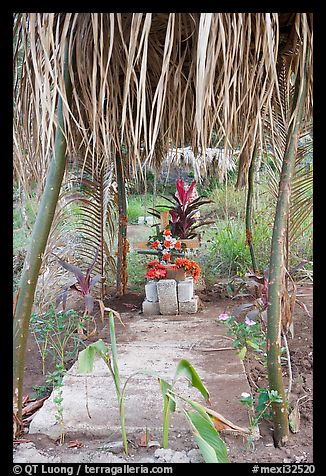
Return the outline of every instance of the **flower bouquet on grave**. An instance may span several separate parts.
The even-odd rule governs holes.
[[[160,264],[157,260],[152,260],[145,265],[147,270],[145,275],[147,279],[147,283],[145,284],[145,288],[146,300],[150,302],[158,302],[157,285],[157,281],[161,279],[166,279],[167,272],[164,265]]]
[[[194,260],[190,260],[186,258],[176,258],[174,265],[178,270],[184,270],[186,276],[188,276],[192,277],[195,283],[197,282],[201,272],[200,266]]]
[[[166,278],[167,271],[165,265],[163,265],[156,260],[149,261],[146,265],[147,273],[146,271],[145,277],[149,280],[157,281],[157,280]]]
[[[175,259],[183,255],[186,249],[185,245],[181,243],[181,241],[176,238],[172,237],[171,230],[168,228],[162,232],[161,236],[156,237],[149,240],[148,244],[152,249],[157,251],[157,253],[160,258],[160,266],[164,268],[166,272],[166,279],[174,279],[178,281],[181,281],[185,279],[185,274],[183,270],[177,268],[174,264]],[[157,266],[155,271],[150,271],[150,276],[154,276],[157,272]],[[160,279],[164,279],[163,275]],[[146,278],[148,275],[146,272]]]

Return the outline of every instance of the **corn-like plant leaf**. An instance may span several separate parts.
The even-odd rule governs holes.
[[[210,444],[206,442],[204,438],[199,435],[201,434],[195,434],[194,438],[201,452],[205,462],[208,463],[219,463],[216,453],[214,449]]]
[[[109,350],[105,343],[101,339],[96,342],[90,345],[85,349],[79,353],[78,360],[78,373],[83,374],[88,374],[92,372],[94,364],[95,356],[97,355],[104,356],[108,356]]]
[[[170,384],[166,381],[161,378],[159,378],[159,381],[161,392],[164,400],[165,398],[169,404],[171,413],[172,412],[175,412],[176,408],[176,403],[174,399],[170,397],[169,392],[169,390],[172,390],[172,385]]]
[[[111,310],[109,313],[109,322],[110,336],[111,346],[112,356],[113,368],[115,384],[118,391],[120,394],[120,379],[118,363],[118,358],[116,341],[116,337],[114,320],[114,316]]]
[[[202,407],[199,413],[198,411],[184,411],[191,424],[195,439],[200,449],[206,463],[227,463],[229,462],[226,445],[215,428],[209,417],[206,413]]]
[[[209,399],[209,393],[207,389],[201,380],[196,371],[190,363],[187,360],[183,359],[179,361],[176,369],[174,378],[174,382],[181,376],[185,376],[189,381],[189,383],[199,391],[207,402]]]

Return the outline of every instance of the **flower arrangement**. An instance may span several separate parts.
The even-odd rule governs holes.
[[[160,264],[157,260],[152,260],[146,264],[146,267],[147,271],[145,275],[147,279],[157,280],[166,278],[167,271],[164,265]]]
[[[187,259],[188,258],[176,258],[174,265],[177,269],[183,268],[188,275],[190,274],[193,278],[196,283],[201,273],[201,270],[199,266],[195,261]]]
[[[172,237],[171,231],[168,227],[167,229],[165,229],[160,237],[156,237],[156,239],[150,239],[149,242],[150,247],[154,250],[157,250],[158,254],[161,255],[161,262],[169,263],[173,257],[173,255],[177,254],[184,249],[181,242],[176,238]]]

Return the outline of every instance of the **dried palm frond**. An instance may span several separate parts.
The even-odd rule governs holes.
[[[53,251],[69,261],[76,263],[85,270],[89,267],[96,256],[96,262],[94,266],[94,272],[100,274],[104,279],[109,274],[115,275],[116,265],[113,251],[116,232],[116,209],[114,201],[115,193],[112,184],[113,173],[112,168],[104,167],[100,171],[92,172],[90,164],[85,163],[82,171],[81,166],[83,161],[79,158],[67,175],[59,201],[43,262],[43,273],[46,273],[47,285],[51,274],[51,287],[56,288],[52,291],[56,293],[64,284],[63,272],[51,255]],[[40,288],[43,281],[41,277]]]
[[[277,64],[278,84],[278,96],[274,94],[272,103],[264,118],[265,138],[264,136],[265,146],[271,163],[266,162],[266,168],[269,178],[268,182],[269,188],[274,197],[278,197],[278,189],[283,159],[288,133],[294,115],[293,106],[296,92],[294,88],[293,79],[297,72],[302,70],[304,63],[302,53],[306,54],[306,50],[312,39],[307,16],[300,17],[298,13],[286,41],[281,44],[280,53]],[[298,140],[295,167],[291,183],[289,226],[289,240],[291,244],[310,225],[312,221],[313,185],[312,178],[313,170],[306,162],[307,157],[312,154],[312,139],[309,134],[312,129],[309,110],[311,98],[311,77],[308,75],[308,98],[305,119],[302,123]],[[300,33],[300,24],[303,28],[306,34]],[[308,69],[310,64],[305,64]]]
[[[124,143],[128,151],[129,169],[134,176],[139,172],[142,159],[157,169],[162,157],[155,150],[158,142],[166,152],[170,147],[191,147],[196,151],[200,147],[204,154],[213,132],[223,141],[225,152],[241,145],[241,151],[254,141],[263,142],[264,122],[266,113],[274,123],[272,103],[280,96],[277,68],[280,50],[287,44],[287,72],[301,68],[306,49],[312,38],[310,14],[246,13],[17,13],[14,17],[15,52],[14,113],[14,127],[15,175],[27,186],[31,179],[43,184],[53,147],[56,122],[55,109],[58,96],[62,93],[68,144],[68,156],[83,155],[85,161],[91,160],[93,171],[104,162],[111,162]],[[73,93],[71,108],[67,104],[63,76],[64,43],[67,38],[69,46],[70,70]],[[307,116],[311,111],[311,69],[306,107]],[[280,108],[281,118],[286,114],[286,109]],[[290,86],[290,75],[285,79]]]

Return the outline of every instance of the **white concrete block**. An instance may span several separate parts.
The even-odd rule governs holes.
[[[157,286],[157,282],[153,281],[150,281],[145,284],[145,288],[146,300],[152,302],[158,302]]]
[[[186,302],[179,302],[179,313],[182,314],[192,314],[197,313],[198,309],[198,296],[194,296],[190,301]]]
[[[145,217],[144,216],[140,216],[139,218],[138,216],[138,223],[139,225],[143,225],[145,221]]]
[[[147,300],[144,300],[142,306],[142,308],[144,315],[159,315],[160,313],[160,307],[159,302],[151,302]]]
[[[178,315],[178,307],[177,292],[176,281],[172,279],[164,279],[157,282],[157,289],[159,301],[160,309],[160,313],[164,315]]]
[[[187,280],[178,282],[178,302],[189,302],[193,297],[193,280],[191,279],[185,279]]]

